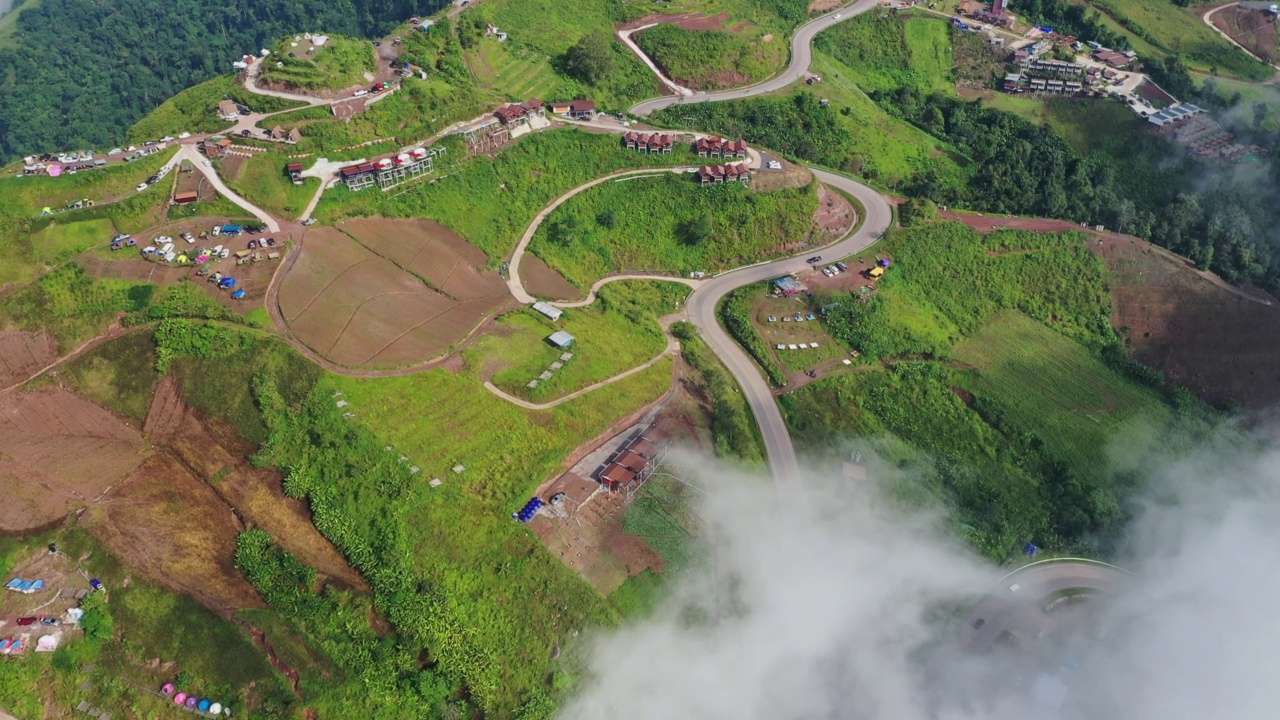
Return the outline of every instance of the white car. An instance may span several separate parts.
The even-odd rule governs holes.
[[[135,146],[131,145],[126,148],[126,152],[135,152],[139,149]]]
[[[215,225],[212,230],[212,235],[217,236],[221,235],[221,225]]]
[[[149,185],[145,182],[139,184],[136,188],[137,191],[140,192],[144,191],[148,186]]]
[[[842,15],[841,13],[838,13],[834,15],[834,19],[838,20],[841,19]]]
[[[170,136],[166,136],[162,138],[160,142],[165,142],[165,143],[174,141],[175,138],[174,138]]]
[[[775,161],[769,161],[767,167],[772,170],[781,170],[782,166],[779,161],[773,160]]]
[[[108,156],[114,156],[122,154],[124,152],[122,148],[114,148],[108,152]]]
[[[191,137],[191,133],[187,132],[182,132],[178,137],[178,139],[186,139]]]

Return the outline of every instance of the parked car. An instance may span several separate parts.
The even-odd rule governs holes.
[[[17,625],[22,626],[33,626],[38,622],[38,618],[34,616],[29,616],[27,617],[21,617],[16,620]]]
[[[838,262],[834,265],[840,270],[843,271],[847,271],[848,267],[846,263],[842,262]]]
[[[264,241],[267,247],[275,247],[276,243],[275,238],[268,238]]]
[[[57,618],[45,616],[40,618],[40,624],[48,626],[56,626],[60,625],[60,620]]]
[[[108,152],[108,156],[114,156],[122,154],[124,152],[122,148],[114,148]]]
[[[144,182],[139,184],[136,188],[137,191],[140,192],[144,191],[148,186],[148,183]]]
[[[248,129],[245,129],[241,131],[241,133],[242,137],[246,137],[247,138],[252,136],[252,131]]]
[[[191,137],[191,133],[189,132],[183,132],[179,134],[178,139],[182,140],[183,139],[187,139]]]
[[[823,268],[822,271],[823,274],[828,277],[832,277],[833,275],[830,268],[829,267],[827,268]]]
[[[810,264],[815,264],[821,261],[823,257],[816,255],[811,257],[806,262]]]
[[[166,136],[161,139],[161,142],[172,142],[176,139],[170,136]]]
[[[768,162],[767,167],[772,170],[781,170],[783,165],[778,161],[774,160]]]
[[[159,175],[152,175],[146,180],[147,184],[154,184],[160,179]]]

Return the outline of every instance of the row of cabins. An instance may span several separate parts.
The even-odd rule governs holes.
[[[669,435],[651,427],[640,436],[632,440],[617,452],[598,476],[601,484],[609,490],[619,490],[634,482],[644,482],[662,456],[669,441]]]
[[[723,159],[732,158],[744,158],[747,154],[747,145],[744,140],[733,141],[715,137],[699,137],[694,144],[694,150],[699,157],[718,157]]]
[[[640,151],[652,154],[671,154],[674,146],[674,139],[670,134],[627,132],[624,136],[623,141],[626,149]]]
[[[443,146],[431,149],[415,148],[409,151],[368,162],[342,168],[340,172],[341,179],[350,190],[356,191],[375,186],[385,190],[434,170],[434,158],[445,151]]]
[[[531,117],[545,117],[545,104],[534,97],[523,103],[503,105],[493,114],[502,125],[509,125],[524,121]]]
[[[705,165],[700,167],[696,173],[701,184],[712,184],[728,182],[738,182],[747,183],[750,179],[749,167],[744,163],[733,163],[725,165]]]
[[[1017,93],[1027,92],[1045,94],[1061,94],[1074,95],[1083,93],[1085,89],[1084,84],[1077,80],[1069,80],[1038,78],[1028,78],[1016,73],[1006,75],[1003,86],[1004,92]]]

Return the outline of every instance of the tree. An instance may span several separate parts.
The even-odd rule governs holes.
[[[550,228],[548,234],[550,240],[559,246],[566,247],[573,243],[580,235],[582,228],[577,218],[571,215],[567,216],[555,222]]]
[[[600,213],[597,217],[597,223],[603,227],[609,229],[613,229],[617,222],[617,212],[611,209]]]
[[[1255,102],[1253,106],[1253,125],[1255,129],[1259,129],[1267,117],[1269,110],[1269,106],[1263,102]]]
[[[602,31],[587,33],[565,53],[564,68],[568,74],[590,84],[595,85],[614,70],[614,58],[609,35]]]
[[[87,637],[98,639],[109,639],[114,636],[114,621],[106,605],[106,594],[100,591],[91,593],[85,597],[81,604],[81,608],[84,612],[79,624]]]
[[[709,215],[704,214],[682,223],[679,232],[681,238],[687,245],[697,245],[710,238],[713,232],[713,222]]]

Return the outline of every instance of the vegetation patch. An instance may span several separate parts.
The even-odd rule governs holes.
[[[225,130],[230,124],[218,115],[218,105],[223,100],[229,99],[255,112],[264,113],[281,111],[301,106],[301,102],[252,93],[246,90],[236,75],[222,75],[178,92],[152,110],[129,130],[129,141],[139,143],[185,132],[198,133],[211,133]]]
[[[300,185],[293,184],[285,170],[288,164],[296,161],[282,154],[272,152],[257,155],[242,162],[237,178],[227,178],[227,184],[238,194],[273,214],[290,218],[299,217],[319,187],[320,180],[306,177]]]
[[[725,269],[786,253],[786,249],[808,237],[813,229],[813,215],[817,207],[816,183],[802,189],[759,192],[736,182],[701,187],[690,175],[664,173],[651,176],[628,177],[594,186],[555,209],[535,234],[529,248],[576,286],[584,290],[596,280],[617,272],[672,271],[682,273]]]
[[[260,82],[279,83],[288,88],[313,91],[338,90],[370,82],[365,75],[376,73],[376,56],[372,44],[368,41],[331,34],[323,46],[315,46],[309,38],[286,37],[274,46],[272,55],[263,60]]]
[[[596,303],[589,307],[567,309],[560,320],[553,321],[529,309],[522,309],[500,319],[493,333],[481,339],[463,353],[467,363],[478,370],[502,390],[533,402],[546,402],[649,362],[665,349],[666,338],[658,322],[660,316],[678,311],[689,291],[686,286],[670,283],[638,281],[623,281],[608,284],[601,289]],[[566,331],[575,338],[568,362],[559,359],[566,351],[550,344],[547,339],[555,331]],[[547,371],[551,376],[544,379],[540,376]],[[530,382],[537,380],[536,387],[529,387]],[[557,362],[563,367],[552,369]]]
[[[786,61],[788,48],[783,38],[772,38],[766,42],[761,35],[753,38],[739,33],[716,30],[687,30],[674,24],[664,23],[635,35],[633,40],[667,75],[679,84],[696,89],[715,89],[748,85],[768,78]]]

